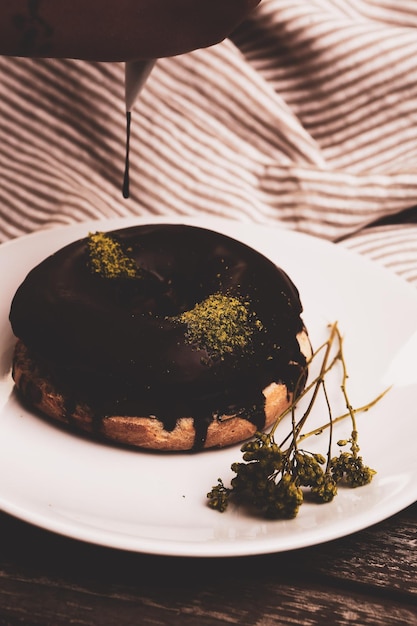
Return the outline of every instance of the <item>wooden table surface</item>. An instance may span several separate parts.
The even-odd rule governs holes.
[[[123,626],[221,626],[317,625],[334,626],[347,624],[388,626],[417,625],[417,503],[393,517],[358,533],[332,542],[286,553],[228,559],[173,558],[130,553],[87,544],[46,532],[0,513],[0,624],[34,626]]]

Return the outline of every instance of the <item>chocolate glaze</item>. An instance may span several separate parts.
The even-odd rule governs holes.
[[[31,271],[16,292],[11,306],[10,319],[14,334],[23,341],[65,397],[69,398],[68,415],[77,400],[85,401],[91,406],[99,422],[107,415],[156,415],[168,430],[174,429],[178,417],[193,416],[196,430],[196,448],[203,445],[208,425],[217,414],[237,412],[262,428],[264,420],[262,389],[272,382],[283,382],[292,390],[306,364],[295,336],[304,327],[300,316],[302,309],[297,289],[284,271],[260,254],[242,243],[209,230],[189,226],[159,224],[132,227],[110,233],[136,261],[142,272],[140,279],[119,278],[106,279],[92,272],[89,265],[87,238],[70,244],[45,260]],[[263,328],[254,335],[250,348],[216,358],[204,349],[191,345],[185,336],[186,326],[171,319],[216,292],[248,298]]]

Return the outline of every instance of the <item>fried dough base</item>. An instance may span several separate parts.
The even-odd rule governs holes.
[[[79,404],[68,414],[68,399],[58,392],[47,378],[41,375],[37,365],[22,342],[18,341],[15,348],[13,363],[13,376],[17,390],[27,405],[53,420],[89,434],[94,438],[143,449],[163,451],[187,451],[195,448],[196,433],[193,416],[185,416],[178,419],[175,428],[171,431],[166,430],[160,420],[153,416],[107,416],[98,420],[88,405]],[[248,420],[236,415],[223,415],[214,419],[209,425],[203,449],[223,447],[242,442],[252,437],[256,431],[256,426]],[[265,428],[272,425],[282,412],[290,406],[294,397],[283,383],[272,383],[262,391],[265,398]],[[302,331],[297,338],[300,344],[301,350],[308,360],[311,355],[311,345],[306,331]]]

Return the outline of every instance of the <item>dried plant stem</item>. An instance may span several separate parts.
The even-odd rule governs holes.
[[[343,349],[343,340],[336,321],[331,325],[328,340],[314,352],[307,366],[308,368],[319,353],[323,355],[318,375],[297,395],[297,390],[305,384],[306,369],[302,375],[293,392],[296,399],[276,420],[269,433],[257,432],[253,440],[242,444],[243,462],[232,463],[231,468],[236,474],[227,488],[219,477],[218,482],[207,495],[210,507],[221,512],[225,511],[230,497],[253,512],[264,517],[274,519],[292,518],[296,516],[308,490],[310,499],[323,503],[331,502],[337,494],[338,485],[357,487],[369,484],[376,472],[365,464],[359,451],[356,414],[368,410],[384,397],[388,389],[362,407],[354,409],[350,403],[346,387],[348,375]],[[325,381],[326,374],[337,364],[341,365],[341,382],[340,387],[347,411],[335,419]],[[302,431],[312,411],[321,390],[323,394],[329,418],[325,424],[305,434]],[[332,456],[334,424],[350,417],[352,430],[349,439],[337,441],[339,448],[350,444],[350,450],[342,450],[338,456]],[[300,442],[315,434],[321,434],[327,427],[329,431],[326,456],[299,447]],[[279,446],[275,441],[274,436],[279,425],[287,414],[291,414],[291,430]],[[309,400],[300,420],[296,418],[296,409],[299,401],[308,394]]]
[[[391,385],[371,401],[360,407],[354,408],[352,410],[355,415],[359,413],[365,412],[377,404],[388,392],[391,388]],[[318,435],[326,429],[332,425],[329,422],[320,426],[309,432],[301,434],[297,442],[299,442],[305,439],[314,435]],[[339,415],[338,417],[332,419],[332,423],[333,425],[351,417],[351,411]]]

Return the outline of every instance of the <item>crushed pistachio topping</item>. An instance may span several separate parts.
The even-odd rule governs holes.
[[[102,277],[111,279],[120,277],[129,278],[134,278],[138,276],[138,268],[133,258],[129,257],[123,250],[119,242],[118,242],[108,235],[102,232],[90,233],[88,239],[88,245],[90,260],[90,266],[93,272],[98,274]]]
[[[201,302],[196,304],[193,308],[181,314],[177,319],[187,325],[186,337],[189,342],[219,356],[247,347],[255,330],[262,330],[262,323],[250,309],[249,303],[238,297],[217,293],[209,296]]]

